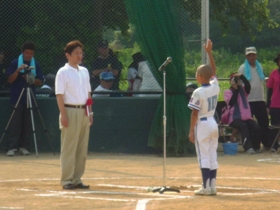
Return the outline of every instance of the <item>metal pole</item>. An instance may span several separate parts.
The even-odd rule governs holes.
[[[204,49],[204,45],[209,38],[209,0],[202,0],[201,3],[201,44],[202,64],[209,64],[209,59]]]
[[[163,162],[163,186],[167,186],[165,185],[166,171],[165,169],[166,165],[166,73],[164,68],[163,75],[163,95],[164,107],[163,120],[163,124],[164,132],[163,130],[164,137],[163,142],[164,140],[164,146],[163,151],[164,155]]]

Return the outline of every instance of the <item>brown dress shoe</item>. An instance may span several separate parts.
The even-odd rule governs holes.
[[[82,183],[79,184],[74,187],[78,189],[88,189],[91,187],[89,185],[85,185]]]
[[[72,183],[68,184],[67,184],[63,186],[63,189],[70,190],[75,189],[75,188],[74,184],[70,184]]]

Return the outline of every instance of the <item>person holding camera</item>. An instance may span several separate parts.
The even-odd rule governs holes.
[[[9,128],[9,132],[10,136],[8,145],[8,149],[7,156],[13,156],[15,151],[19,148],[19,152],[23,155],[29,155],[28,146],[29,141],[28,141],[31,128],[31,116],[30,111],[27,107],[27,94],[26,87],[29,85],[35,97],[35,86],[41,86],[43,79],[43,74],[41,69],[38,63],[34,60],[35,44],[28,41],[23,44],[22,49],[22,54],[16,59],[12,61],[6,73],[8,77],[8,81],[11,85],[10,90],[10,102],[12,107],[15,111],[10,123]],[[24,92],[21,91],[24,89]]]
[[[253,154],[257,152],[261,152],[260,146],[261,140],[261,130],[258,124],[253,119],[251,115],[251,111],[250,106],[248,100],[248,96],[251,90],[251,86],[249,82],[243,74],[238,73],[234,73],[230,75],[230,89],[224,91],[224,99],[228,107],[230,107],[229,122],[229,126],[236,129],[240,132],[242,140],[242,144],[245,151],[249,154]]]

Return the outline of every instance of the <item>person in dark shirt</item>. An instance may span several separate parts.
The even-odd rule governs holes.
[[[7,80],[7,74],[6,76],[7,67],[8,67],[5,61],[5,55],[3,50],[0,50],[0,90],[5,90],[9,89],[10,85]]]
[[[112,72],[115,79],[111,88],[111,90],[119,90],[119,79],[121,74],[122,66],[121,62],[111,53],[109,48],[108,43],[106,40],[102,40],[102,41],[98,43],[98,49],[99,57],[94,60],[92,66],[92,77],[91,81],[93,90],[97,88],[100,84],[100,80],[99,75],[103,72],[110,71]]]
[[[9,133],[10,135],[7,156],[13,156],[15,151],[19,146],[19,150],[22,155],[29,155],[28,146],[30,130],[31,130],[31,116],[29,108],[27,106],[27,87],[30,87],[31,92],[35,97],[35,86],[41,86],[43,78],[43,74],[41,70],[40,65],[36,62],[34,58],[35,46],[33,42],[25,42],[22,47],[22,53],[17,59],[13,60],[6,73],[8,77],[8,81],[11,85],[11,89],[10,100],[11,104],[14,109],[13,116],[9,125]]]

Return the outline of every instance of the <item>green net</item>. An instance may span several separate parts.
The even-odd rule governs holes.
[[[140,47],[142,52],[150,63],[151,69],[153,74],[161,86],[163,86],[163,72],[157,71],[158,67],[165,61],[168,56],[172,56],[172,62],[166,68],[166,111],[167,123],[166,127],[167,143],[167,154],[176,156],[193,153],[194,147],[189,143],[188,138],[190,111],[187,105],[187,100],[185,94],[185,87],[186,79],[184,63],[184,50],[181,29],[179,4],[179,0],[125,0],[126,7],[129,19],[135,30],[136,40]],[[149,137],[149,141],[148,145],[157,148],[163,148],[163,96],[156,111]]]

